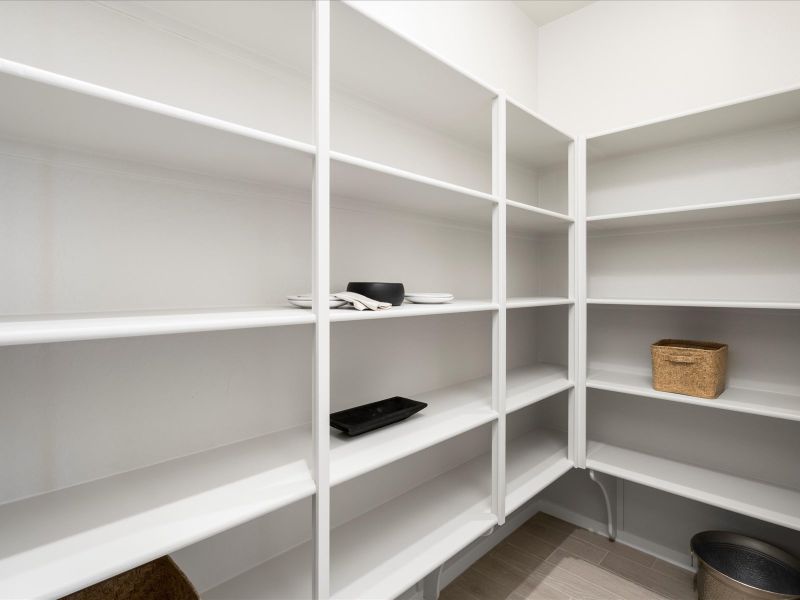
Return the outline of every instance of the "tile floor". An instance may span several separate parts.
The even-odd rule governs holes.
[[[692,573],[624,545],[610,542],[603,537],[541,512],[533,517],[474,564],[441,592],[440,600],[694,600]]]

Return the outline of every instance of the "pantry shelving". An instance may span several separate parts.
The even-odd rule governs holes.
[[[614,476],[746,515],[782,526],[800,530],[800,492],[755,480],[736,476],[705,468],[611,445],[589,441],[588,448],[587,467]]]
[[[12,483],[0,498],[0,597],[62,596],[163,554],[172,554],[208,598],[394,598],[493,528],[573,465],[576,351],[574,140],[535,113],[344,2],[196,3],[76,3],[72,11],[14,4],[0,7],[0,23],[18,22],[38,35],[11,39],[0,54],[0,174],[11,182],[3,202],[3,248],[0,271],[9,284],[0,295],[3,380],[12,410],[0,429],[2,456],[26,456],[19,464],[3,462],[2,475]],[[409,291],[452,291],[457,300],[443,305],[406,304],[381,312],[292,308],[282,304],[287,294],[339,291],[349,280],[402,280]],[[349,441],[328,430],[327,412],[398,391],[430,404],[423,412],[397,425]],[[370,504],[355,490],[368,478],[391,483],[391,492]],[[121,71],[104,56],[108,38],[134,65]],[[440,469],[416,480],[403,470],[404,460]],[[32,39],[53,39],[53,53],[42,57]],[[506,315],[519,334],[506,334]],[[69,38],[85,41],[72,53]],[[506,440],[506,415],[515,434]]]
[[[49,598],[60,596],[241,524],[315,493],[315,486],[309,467],[309,431],[306,426],[276,433],[44,494],[0,505],[0,522],[5,533],[0,544],[0,598]]]
[[[151,311],[136,313],[111,313],[100,315],[79,314],[71,316],[61,315],[52,317],[39,315],[34,318],[20,317],[6,317],[0,320],[0,346],[145,336],[244,329],[278,326],[312,324],[315,318],[311,311],[299,311],[293,308],[273,307],[266,309],[251,309],[183,312],[173,311]]]

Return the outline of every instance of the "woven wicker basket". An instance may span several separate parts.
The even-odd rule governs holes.
[[[64,597],[62,600],[197,600],[199,596],[191,583],[171,558],[165,556],[100,582],[87,588]]]
[[[724,391],[726,379],[728,346],[720,343],[665,339],[657,342],[651,346],[653,378],[653,388],[657,390],[711,399],[717,397]]]

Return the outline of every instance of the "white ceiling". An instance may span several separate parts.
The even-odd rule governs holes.
[[[574,0],[516,0],[516,4],[539,26],[544,25],[561,17],[576,11],[592,3],[592,1]]]

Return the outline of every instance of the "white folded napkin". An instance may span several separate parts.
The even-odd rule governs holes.
[[[356,310],[362,311],[367,309],[375,311],[387,309],[392,307],[391,303],[377,301],[357,293],[344,291],[346,292],[333,293],[332,296],[345,301],[351,303]]]

